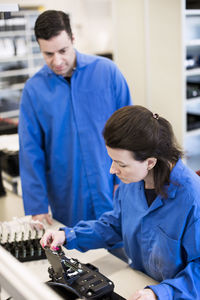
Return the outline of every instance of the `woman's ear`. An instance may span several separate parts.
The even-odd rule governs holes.
[[[157,158],[151,157],[147,159],[147,169],[149,170],[153,169],[157,162]]]

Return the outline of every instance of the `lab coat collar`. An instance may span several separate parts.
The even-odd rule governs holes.
[[[167,196],[168,194],[168,200],[170,199],[174,199],[176,196],[177,190],[180,184],[181,184],[181,180],[180,179],[184,171],[185,166],[184,165],[181,159],[180,158],[172,170],[170,176],[170,183],[167,187],[166,185]],[[152,211],[164,205],[164,198],[162,198],[159,194],[152,204],[149,208],[149,211]]]
[[[175,198],[178,187],[178,186],[182,185],[183,180],[181,180],[181,176],[182,177],[184,173],[184,169],[185,167],[181,159],[179,159],[176,164],[173,168],[170,175],[170,183],[168,187],[167,188],[168,198]]]
[[[92,62],[95,61],[95,55],[89,55],[78,52],[75,48],[76,58],[76,68],[79,69],[83,68]]]

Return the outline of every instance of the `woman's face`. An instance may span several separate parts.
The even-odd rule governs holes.
[[[143,162],[135,160],[133,157],[132,152],[127,150],[110,148],[111,147],[106,146],[109,157],[110,156],[112,160],[112,164],[110,169],[110,173],[113,174],[117,175],[120,180],[126,184],[134,182],[138,182],[142,180],[146,181],[147,180],[149,175],[149,171],[155,166],[156,162],[156,158],[148,158],[144,161]]]

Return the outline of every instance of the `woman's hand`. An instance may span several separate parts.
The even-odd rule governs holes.
[[[57,247],[62,245],[64,244],[66,239],[65,233],[62,229],[61,231],[55,230],[47,230],[43,236],[40,241],[41,246],[44,248],[46,246],[47,246],[53,250],[57,250]]]
[[[149,288],[145,289],[143,289],[139,290],[132,295],[129,299],[130,300],[156,300],[157,298],[157,297],[153,291]]]

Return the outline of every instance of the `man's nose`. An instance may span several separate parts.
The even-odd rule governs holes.
[[[54,65],[60,65],[62,61],[60,55],[56,53],[55,53],[53,57],[53,61]]]

